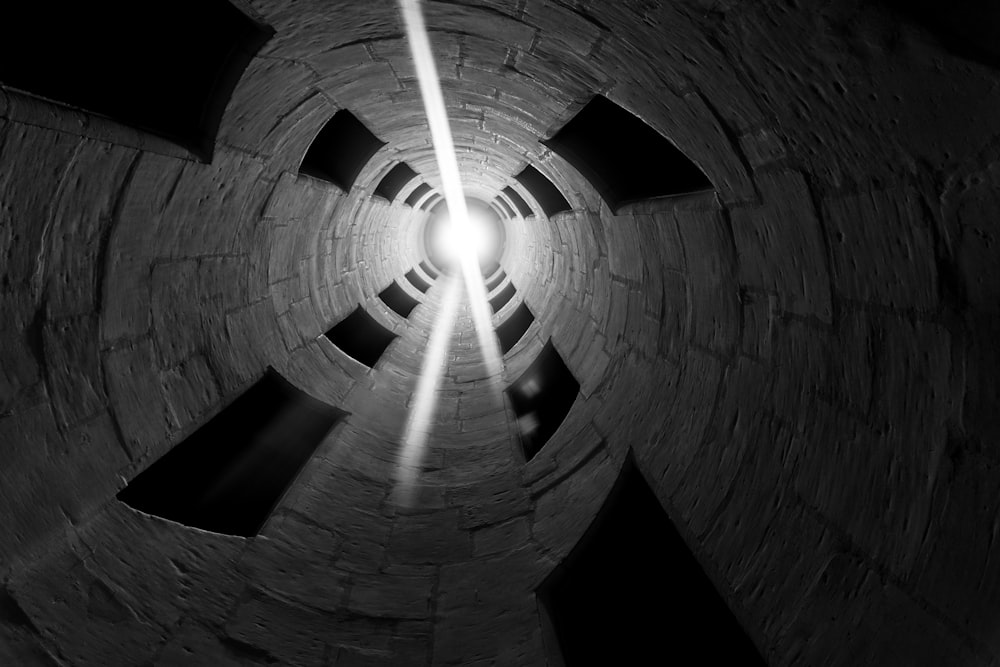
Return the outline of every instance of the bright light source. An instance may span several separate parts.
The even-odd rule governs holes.
[[[452,223],[451,218],[438,220],[431,230],[431,255],[447,263],[460,263],[464,254],[470,254],[482,263],[495,259],[498,254],[501,240],[498,226],[483,215],[470,209],[468,223],[464,225]]]

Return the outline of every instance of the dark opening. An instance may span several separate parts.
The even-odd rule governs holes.
[[[508,283],[508,285],[494,296],[489,302],[492,310],[494,314],[500,310],[512,299],[516,292],[516,290],[513,283]]]
[[[580,385],[566,366],[550,340],[530,367],[506,390],[518,419],[521,441],[526,460],[531,460],[561,425],[576,399],[579,392]]]
[[[414,208],[420,200],[429,193],[432,189],[430,185],[423,183],[416,188],[408,197],[405,201],[406,205]]]
[[[766,664],[685,543],[633,462],[629,459],[597,517],[565,561],[557,567],[538,590],[540,601],[546,606],[566,666],[593,665],[733,665],[762,667]]]
[[[396,336],[370,316],[360,305],[353,313],[340,322],[325,334],[330,341],[344,352],[366,366],[373,367]]]
[[[514,211],[511,207],[506,200],[501,197],[497,197],[496,202],[503,211],[507,218],[513,218],[515,215]]]
[[[5,2],[0,30],[0,83],[26,92],[83,109],[168,138],[209,161],[222,115],[236,84],[250,60],[274,32],[256,23],[225,0],[179,0],[168,3],[148,3],[131,0],[103,0],[99,2],[59,2],[35,0],[28,2]]]
[[[502,192],[514,205],[518,210],[522,217],[526,218],[533,215],[533,211],[524,199],[511,187],[506,187]]]
[[[427,211],[431,208],[436,205],[444,199],[440,194],[435,194],[427,199],[421,206],[419,210]]]
[[[405,163],[399,163],[392,168],[383,178],[375,190],[375,194],[389,201],[394,201],[400,190],[408,183],[412,180],[417,177],[417,173]]]
[[[500,271],[486,286],[487,292],[491,292],[497,287],[506,279],[507,275],[504,271]]]
[[[432,269],[427,263],[426,261],[420,261],[419,266],[424,272],[428,276],[433,280],[435,280],[438,278],[439,274]]]
[[[507,319],[496,328],[497,335],[501,346],[502,354],[507,354],[517,343],[524,335],[530,326],[535,320],[534,316],[528,308],[526,304],[522,303],[518,307]]]
[[[515,177],[531,194],[542,208],[546,216],[550,217],[561,212],[571,210],[571,206],[559,190],[547,177],[529,164],[522,172]]]
[[[380,299],[392,310],[402,317],[407,319],[413,310],[420,302],[408,293],[395,281],[379,294]]]
[[[596,96],[552,138],[542,143],[564,158],[590,181],[613,210],[625,203],[657,197],[679,195],[712,189],[712,184],[702,171],[668,140],[640,119],[602,96]]]
[[[888,5],[919,23],[936,36],[948,49],[965,58],[978,61],[994,67],[1000,67],[1000,5],[994,0],[954,0],[946,3],[935,0],[882,0]]]
[[[310,145],[300,168],[301,173],[333,183],[346,192],[350,190],[360,172],[370,159],[385,143],[380,140],[359,120],[347,110],[340,110],[328,121]]]
[[[189,526],[213,532],[247,537],[256,535],[302,468],[331,429],[346,413],[315,399],[294,387],[270,368],[263,378],[204,425],[137,476],[117,497],[121,501],[138,510]]]
[[[412,285],[422,293],[426,293],[431,285],[422,278],[416,271],[411,269],[405,276]]]

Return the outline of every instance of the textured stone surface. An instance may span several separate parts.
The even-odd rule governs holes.
[[[518,293],[493,323],[526,302],[537,319],[504,361],[501,377],[485,377],[467,302],[461,304],[413,506],[397,506],[392,493],[401,434],[444,289],[440,278],[406,321],[387,309],[376,294],[422,261],[422,212],[370,196],[388,169],[403,160],[439,188],[420,96],[394,3],[240,0],[236,4],[275,29],[229,99],[209,165],[160,137],[0,86],[0,664],[542,665],[546,662],[535,590],[591,524],[629,451],[689,545],[770,665],[1000,665],[997,511],[1000,375],[1000,98],[996,69],[953,53],[927,29],[903,20],[880,2],[448,0],[425,3],[467,191],[490,201],[529,163],[545,173],[572,203],[571,213],[509,219],[503,265]],[[134,512],[113,498],[128,481],[248,388],[270,365],[311,394],[350,413],[321,445],[255,539],[211,535]],[[714,180],[714,194],[631,203],[612,214],[591,183],[541,144],[600,92],[660,130]],[[550,339],[582,387],[559,432],[525,464],[513,412],[500,392],[527,368]],[[297,173],[304,152],[327,118],[345,107],[387,144],[366,164],[350,192]],[[353,360],[320,335],[360,305],[399,336],[373,370]]]

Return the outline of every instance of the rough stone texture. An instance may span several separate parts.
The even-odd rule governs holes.
[[[246,70],[227,107],[210,165],[139,130],[0,86],[0,568],[0,664],[111,664],[540,665],[546,662],[534,589],[579,540],[603,502],[629,450],[691,548],[771,665],[1000,665],[1000,583],[996,539],[1000,373],[1000,128],[998,70],[951,54],[933,35],[874,2],[461,0],[425,2],[467,190],[490,202],[516,175],[529,162],[561,188],[573,211],[509,220],[503,266],[519,292],[494,323],[524,301],[537,318],[494,379],[484,375],[467,302],[460,309],[414,507],[392,501],[394,464],[422,358],[445,289],[440,278],[407,321],[397,317],[375,295],[421,261],[422,213],[401,204],[416,181],[392,204],[370,196],[388,169],[403,160],[439,187],[415,76],[393,3],[243,0],[236,4],[277,31]],[[113,499],[119,488],[252,384],[269,364],[311,394],[351,413],[325,440],[256,539],[216,536],[136,513]],[[611,213],[590,183],[542,144],[596,93],[604,94],[661,131],[705,171],[717,187],[713,194],[635,203]],[[552,441],[525,465],[512,411],[501,393],[551,340],[581,384],[581,395]],[[304,152],[325,121],[345,107],[387,143],[364,168],[350,193],[296,172]],[[359,305],[399,336],[373,370],[356,363],[320,335]]]

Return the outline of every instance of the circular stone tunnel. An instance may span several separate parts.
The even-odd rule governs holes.
[[[491,206],[504,227],[499,267],[483,267],[496,328],[513,321],[499,373],[487,372],[464,291],[457,310],[410,501],[394,495],[400,450],[430,340],[454,279],[429,263],[423,236],[442,189],[410,51],[395,2],[216,0],[162,8],[175,22],[129,12],[126,33],[113,31],[95,8],[73,16],[61,3],[47,3],[46,29],[71,19],[87,39],[47,44],[57,69],[28,47],[31,21],[8,20],[0,68],[0,564],[0,663],[12,665],[579,665],[583,634],[601,635],[632,664],[711,664],[712,645],[746,642],[755,659],[770,665],[996,665],[1000,658],[998,375],[1000,371],[1000,90],[994,10],[960,2],[946,13],[927,2],[672,0],[444,0],[423,2],[466,194]],[[330,418],[251,531],[207,529],[129,500],[160,462],[175,462],[156,487],[156,503],[179,503],[200,479],[217,491],[215,445],[291,395]],[[554,590],[604,590],[597,580],[572,579],[573,564],[599,551],[609,594],[596,632],[573,632]],[[685,558],[643,557],[647,537],[671,529]],[[623,519],[624,485],[656,498],[648,519]],[[708,582],[689,599],[652,583],[670,574]],[[677,160],[704,182],[693,188],[642,175],[680,173]],[[693,609],[715,595],[732,625]],[[379,333],[387,342],[366,364],[348,350],[373,344]],[[267,381],[277,388],[250,408],[243,398]],[[193,95],[191,125],[182,125],[184,95]],[[540,382],[560,394],[531,403]],[[215,57],[220,74],[194,84]],[[679,634],[670,629],[691,614],[700,620]],[[199,43],[197,25],[223,26]],[[277,475],[281,452],[259,466]],[[60,78],[74,61],[92,68]],[[643,194],[640,180],[668,188]],[[629,524],[629,537],[601,531]]]

